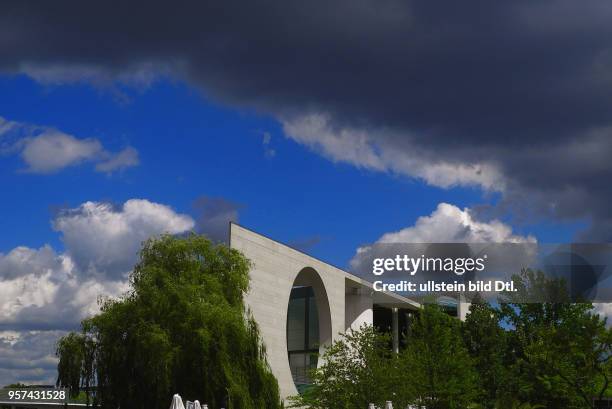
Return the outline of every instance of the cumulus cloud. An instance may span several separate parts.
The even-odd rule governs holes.
[[[107,276],[120,277],[129,272],[137,259],[138,252],[143,241],[153,235],[164,233],[176,234],[193,229],[196,223],[190,216],[177,213],[168,206],[141,199],[130,199],[117,208],[108,203],[87,202],[74,209],[68,209],[60,212],[53,222],[54,229],[60,233],[68,254],[80,270],[89,273],[102,273]]]
[[[127,276],[136,262],[142,242],[152,236],[164,233],[177,234],[193,229],[195,222],[189,216],[177,213],[168,206],[140,199],[133,199],[125,202],[122,206],[114,207],[107,203],[87,202],[78,207],[60,212],[53,221],[53,226],[61,235],[65,248],[64,252],[58,253],[48,245],[36,249],[20,246],[4,254],[0,253],[0,329],[18,328],[31,330],[72,328],[84,317],[97,311],[97,295],[117,296],[127,290]]]
[[[99,297],[117,297],[125,293],[129,288],[127,276],[136,261],[141,243],[151,236],[166,233],[181,233],[194,228],[195,222],[191,217],[176,212],[168,206],[141,199],[132,199],[119,206],[96,202],[87,202],[75,208],[62,211],[53,220],[53,228],[59,232],[64,243],[65,250],[59,254],[49,244],[37,249],[21,246],[0,254],[0,385],[19,381],[29,383],[54,383],[56,361],[53,355],[57,338],[66,331],[76,329],[81,319],[99,312]]]
[[[113,280],[101,278],[93,279],[84,279],[76,275],[67,274],[63,277],[47,274],[41,277],[29,275],[14,279],[0,281],[0,292],[4,298],[0,302],[0,329],[24,331],[25,330],[64,330],[75,329],[81,320],[99,311],[99,297],[118,297],[128,290],[127,280]]]
[[[415,254],[428,251],[428,243],[457,243],[462,246],[448,246],[439,248],[440,251],[460,252],[462,257],[467,256],[470,252],[479,251],[487,247],[487,252],[495,262],[512,272],[517,271],[532,259],[535,250],[536,238],[532,236],[523,236],[514,234],[510,226],[498,220],[483,221],[477,220],[469,209],[462,209],[447,203],[440,203],[434,211],[428,216],[419,217],[413,225],[394,232],[385,233],[374,243],[359,247],[350,262],[351,268],[355,273],[371,279],[371,259],[379,257],[393,257],[402,249],[402,245],[413,244],[417,246],[408,246],[403,249],[412,251],[419,250]],[[529,244],[524,246],[491,247],[482,245],[490,243],[521,244]],[[504,256],[503,252],[513,252],[511,257]],[[463,247],[462,243],[470,243]]]
[[[0,253],[0,278],[5,279],[11,279],[23,276],[29,274],[36,276],[41,276],[51,272],[55,272],[60,271],[63,267],[63,258],[57,254],[48,244],[38,249],[34,249],[23,246],[16,247],[7,254]]]
[[[77,329],[80,320],[99,311],[98,297],[116,297],[126,292],[128,288],[127,280],[115,281],[103,278],[93,279],[83,279],[67,255],[55,257],[23,257],[24,254],[35,253],[32,249],[19,248],[10,252],[7,256],[0,256],[0,263],[4,268],[0,273],[0,386],[18,382],[30,384],[55,384],[57,362],[54,353],[56,340],[67,331]],[[23,266],[18,264],[18,260],[24,260]],[[6,257],[11,258],[10,262],[6,263]],[[62,259],[59,267],[57,258]],[[45,259],[50,265],[44,265]],[[21,257],[14,257],[17,252]],[[11,271],[5,268],[12,266]],[[37,252],[45,252],[45,248]],[[32,270],[28,272],[30,265]],[[12,270],[18,270],[18,274]]]
[[[99,140],[94,138],[79,138],[52,128],[44,127],[9,121],[0,117],[0,137],[5,136],[4,141],[0,141],[0,153],[9,154],[19,154],[25,165],[24,172],[42,174],[54,173],[71,166],[75,166],[86,162],[95,163],[95,170],[99,172],[110,173],[139,165],[138,151],[131,147],[127,147],[121,151],[114,153],[107,151]]]
[[[447,203],[440,203],[431,215],[419,217],[414,225],[394,232],[384,234],[376,243],[521,243],[534,242],[537,240],[532,236],[522,236],[513,234],[511,227],[498,220],[494,220],[486,222],[476,220],[468,208],[462,209]]]
[[[6,327],[7,326],[17,325],[20,327],[24,325],[28,326],[32,323],[18,323],[17,316],[21,314],[23,310],[34,307],[53,306],[54,301],[60,284],[61,277],[48,273],[40,277],[33,274],[28,274],[17,278],[7,279],[3,278],[0,282],[0,292],[2,296],[0,303],[0,326]],[[67,317],[57,316],[52,325],[56,325],[58,320],[62,320],[66,318],[73,320],[76,317]]]
[[[19,382],[27,384],[38,384],[49,385],[55,384],[56,376],[57,359],[55,355],[55,345],[58,338],[66,333],[62,331],[26,331],[22,332],[8,331],[0,331],[0,387],[13,383]]]

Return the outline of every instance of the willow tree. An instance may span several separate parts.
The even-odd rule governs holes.
[[[58,342],[58,385],[69,387],[74,396],[82,390],[93,391],[93,403],[104,408],[167,408],[173,393],[180,393],[184,398],[208,403],[212,406],[240,409],[273,409],[281,407],[277,382],[266,363],[264,346],[261,342],[257,326],[246,309],[242,298],[249,285],[249,262],[241,253],[222,245],[213,245],[207,238],[195,235],[181,238],[166,235],[146,241],[141,251],[140,259],[131,276],[131,291],[119,300],[109,300],[103,303],[101,313],[82,322],[81,332],[69,334]]]

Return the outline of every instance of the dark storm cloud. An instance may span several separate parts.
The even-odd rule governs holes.
[[[338,1],[186,2],[169,3],[153,2],[38,2],[4,2],[0,7],[0,69],[9,72],[23,72],[45,82],[88,81],[149,81],[156,71],[170,73],[200,86],[206,94],[231,105],[257,109],[288,122],[311,113],[327,115],[330,129],[358,129],[366,131],[378,149],[409,154],[416,149],[419,157],[432,163],[471,164],[486,161],[503,175],[503,204],[566,219],[592,218],[596,227],[584,238],[611,239],[612,231],[601,227],[612,223],[608,204],[612,198],[610,155],[612,150],[612,3],[602,0],[580,2],[543,0],[506,2],[476,1],[468,2],[444,1],[342,0]]]

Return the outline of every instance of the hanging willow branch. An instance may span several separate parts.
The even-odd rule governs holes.
[[[85,390],[89,403],[89,392],[93,391],[93,404],[105,408],[153,409],[166,407],[175,392],[187,399],[204,401],[214,407],[229,407],[233,409],[277,409],[281,407],[278,386],[266,361],[265,352],[256,323],[244,306],[243,295],[248,289],[250,264],[242,254],[225,246],[212,244],[209,240],[197,235],[181,238],[166,235],[146,241],[141,252],[141,258],[131,277],[132,290],[120,300],[108,300],[103,303],[100,314],[83,322],[81,333],[71,333],[60,340],[57,347],[59,379],[58,385],[68,387],[73,398]]]

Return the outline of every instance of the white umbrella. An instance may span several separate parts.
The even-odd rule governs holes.
[[[202,409],[202,408],[199,401],[197,399],[194,403],[194,409]]]
[[[179,394],[174,394],[170,408],[171,409],[185,409],[183,402]]]

